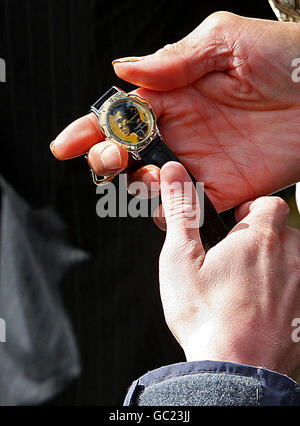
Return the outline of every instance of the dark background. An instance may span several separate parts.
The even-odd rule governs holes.
[[[82,371],[79,377],[68,385],[62,393],[44,402],[51,405],[106,405],[121,404],[132,381],[149,370],[168,364],[185,360],[183,353],[164,323],[158,290],[158,257],[165,235],[155,227],[151,219],[98,219],[95,209],[98,198],[84,158],[62,163],[54,159],[49,150],[49,144],[67,124],[87,112],[89,106],[113,84],[128,90],[133,87],[115,77],[111,64],[112,60],[120,57],[145,55],[180,39],[191,31],[209,14],[218,10],[226,10],[246,16],[275,19],[267,0],[233,2],[229,1],[192,2],[180,1],[160,1],[144,2],[132,0],[124,1],[78,0],[0,0],[0,57],[7,61],[7,83],[0,86],[1,106],[0,132],[1,140],[0,172],[5,184],[14,190],[34,212],[54,209],[64,225],[66,242],[87,254],[87,260],[76,263],[58,283],[65,307],[70,318],[80,355]],[[52,265],[53,270],[58,267],[54,261]],[[283,193],[290,198],[291,191]]]

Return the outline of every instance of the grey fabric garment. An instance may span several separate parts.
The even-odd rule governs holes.
[[[133,382],[127,394],[124,402],[124,406],[257,406],[285,406],[300,405],[300,388],[297,382],[285,375],[259,367],[220,361],[195,361],[169,365],[149,372]]]
[[[0,276],[0,317],[6,321],[6,343],[0,343],[1,372],[0,377],[0,405],[12,405],[37,404],[44,401],[55,392],[59,392],[70,379],[77,377],[80,370],[77,350],[70,324],[61,302],[58,285],[63,276],[72,265],[86,258],[83,252],[66,245],[63,227],[55,213],[49,208],[32,209],[26,203],[6,182],[2,181],[1,249],[0,256],[1,261]]]
[[[147,387],[138,399],[138,405],[145,406],[222,406],[253,406],[258,405],[258,396],[260,388],[260,384],[259,380],[251,377],[247,378],[239,376],[232,376],[225,374],[201,373],[197,374],[178,377],[173,377],[163,382],[155,383]]]

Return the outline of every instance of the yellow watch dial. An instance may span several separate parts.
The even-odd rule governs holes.
[[[153,118],[151,113],[146,106],[134,99],[127,99],[120,99],[112,104],[107,112],[106,120],[109,132],[113,138],[122,143],[122,142],[131,145],[135,145],[144,141],[148,138],[152,131],[154,123],[153,122]]]

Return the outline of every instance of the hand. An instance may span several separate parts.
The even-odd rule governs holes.
[[[205,182],[206,191],[217,210],[222,211],[263,195],[272,193],[299,180],[300,146],[299,132],[300,124],[300,85],[292,81],[292,60],[299,56],[300,28],[298,24],[245,18],[227,12],[218,12],[209,17],[184,39],[143,58],[127,58],[114,62],[114,69],[119,77],[141,87],[137,92],[151,102],[159,119],[159,127],[166,142],[199,182]],[[128,164],[128,153],[112,142],[101,142],[104,138],[99,130],[95,116],[91,114],[71,124],[56,140],[52,147],[54,154],[62,160],[83,154],[89,150],[89,163],[98,175],[114,175],[132,165],[133,161]],[[145,166],[129,173],[129,181],[142,180],[149,185],[159,181],[159,170],[153,166]]]
[[[287,204],[279,197],[263,197],[251,202],[244,203],[236,210],[236,217],[239,222],[226,238],[206,254],[202,246],[196,221],[199,207],[195,201],[195,191],[190,193],[180,191],[185,182],[190,182],[190,178],[183,167],[176,163],[168,163],[161,169],[161,194],[166,217],[167,227],[166,239],[160,257],[160,291],[166,322],[185,353],[188,361],[204,360],[227,361],[267,368],[296,378],[300,371],[300,344],[292,341],[292,323],[295,318],[300,318],[300,231],[285,226],[289,211]]]

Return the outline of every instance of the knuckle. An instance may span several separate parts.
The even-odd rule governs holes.
[[[217,28],[224,25],[228,23],[228,21],[231,21],[237,17],[238,16],[230,12],[224,11],[218,11],[211,14],[207,17],[205,21],[210,24],[211,27]]]
[[[169,221],[179,222],[179,221],[186,224],[186,227],[189,227],[189,222],[194,223],[194,222],[197,218],[198,217],[197,212],[195,209],[189,211],[178,207],[179,208],[170,209],[169,214]]]
[[[158,51],[158,53],[168,55],[180,55],[184,52],[185,48],[185,45],[184,40],[183,40],[178,41],[178,42],[165,45],[165,46]]]
[[[185,193],[185,189],[177,186],[174,191],[170,188],[169,200],[168,205],[169,205],[168,212],[168,217],[172,218],[185,220],[192,219],[197,215],[198,211],[198,206],[197,201],[195,197],[189,196]]]
[[[290,210],[288,205],[281,197],[275,196],[271,198],[273,205],[274,213],[283,213],[281,212],[288,214]]]

